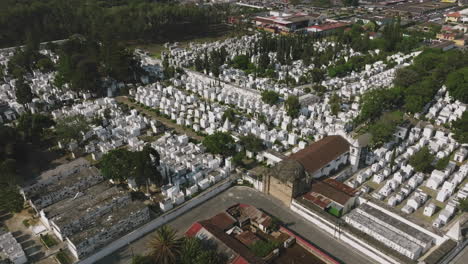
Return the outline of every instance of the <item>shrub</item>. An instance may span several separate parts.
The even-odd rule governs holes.
[[[272,251],[280,246],[280,242],[270,241],[266,241],[260,240],[249,246],[249,247],[254,254],[259,257],[265,257],[272,252]]]

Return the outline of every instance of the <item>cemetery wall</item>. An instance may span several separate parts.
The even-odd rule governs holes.
[[[224,181],[219,183],[201,194],[164,214],[128,234],[113,242],[91,255],[85,259],[78,261],[77,264],[91,264],[104,257],[112,253],[145,235],[181,215],[230,187],[233,181],[229,178]]]
[[[244,175],[242,179],[252,184],[256,190],[263,192],[263,184],[262,180],[255,179],[247,175]]]
[[[336,229],[334,223],[331,223],[325,219],[318,215],[303,207],[298,203],[294,199],[291,204],[291,210],[295,212],[303,217],[307,220],[313,223],[336,238],[341,240],[351,246],[362,252],[366,255],[370,257],[379,263],[384,264],[398,264],[398,261],[383,253],[378,249],[372,246],[351,234],[343,230],[342,229],[337,238],[336,236]]]

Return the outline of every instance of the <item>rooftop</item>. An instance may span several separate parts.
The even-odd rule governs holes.
[[[118,208],[113,210],[108,213],[103,215],[94,221],[91,226],[89,226],[84,230],[69,237],[70,241],[77,245],[98,234],[105,232],[109,232],[111,228],[116,226],[120,222],[126,219],[131,215],[135,214],[147,207],[145,204],[139,201],[132,201],[127,205],[123,208]]]
[[[353,197],[357,190],[343,184],[332,179],[328,179],[324,181],[316,181],[312,183],[311,190],[310,192],[300,197],[314,203],[318,202],[317,205],[326,207],[325,203],[329,203],[327,199],[335,202],[341,205],[345,205],[349,199]]]
[[[385,223],[389,225],[398,229],[405,234],[422,242],[426,243],[430,243],[435,239],[427,234],[389,215],[371,206],[366,204],[362,204],[359,208],[364,211],[368,214]]]
[[[328,136],[308,146],[302,150],[298,152],[293,154],[286,159],[298,161],[301,165],[302,164],[305,170],[310,173],[314,173],[329,163],[343,154],[349,151],[349,147],[350,145],[347,140],[340,136],[335,135],[333,136]]]
[[[299,180],[306,177],[305,171],[303,165],[299,162],[295,160],[287,159],[276,164],[271,168],[269,173],[274,177],[282,181],[283,182],[294,182],[295,180]]]
[[[125,191],[113,186],[107,182],[102,182],[86,190],[82,193],[77,193],[77,196],[63,200],[45,208],[44,210],[48,218],[53,220],[55,224],[60,227],[86,217],[87,215],[91,215],[101,208],[108,207],[114,200],[130,200],[130,195]]]
[[[421,248],[418,244],[404,237],[400,234],[382,225],[363,215],[356,210],[354,210],[345,216],[349,218],[358,223],[365,226],[374,233],[378,234],[383,237],[404,248],[411,252],[417,253]]]

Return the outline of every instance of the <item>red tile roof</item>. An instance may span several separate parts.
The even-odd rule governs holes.
[[[241,243],[247,246],[249,246],[260,240],[260,238],[250,231],[245,231],[235,236]]]
[[[332,161],[348,151],[350,145],[347,140],[340,136],[335,135],[326,137],[310,145],[302,150],[298,152],[293,154],[286,159],[291,160],[295,160],[302,164],[305,170],[310,173],[314,173],[328,164]]]
[[[223,212],[214,216],[210,219],[211,223],[217,226],[221,229],[223,230],[227,230],[231,228],[237,222],[233,217],[228,214],[224,212]]]
[[[330,203],[332,203],[333,202],[329,199],[318,193],[312,191],[303,195],[303,198],[313,203],[322,209],[326,209]]]
[[[327,198],[343,206],[347,203],[349,199],[353,197],[356,192],[352,187],[351,190],[345,189],[340,185],[334,183],[336,182],[328,181],[316,181],[312,184],[310,192],[302,196],[305,199],[311,202],[315,203],[316,198],[310,199],[310,197],[317,197],[317,194],[319,194],[326,198]]]
[[[201,223],[195,222],[185,233],[186,236],[193,237],[201,230],[202,226],[199,224]]]
[[[460,17],[461,16],[459,12],[452,12],[454,13],[450,13],[445,16],[449,17]]]
[[[208,232],[215,237],[218,242],[223,244],[238,255],[242,257],[247,263],[254,264],[267,264],[264,260],[256,256],[244,245],[236,239],[230,236],[213,224],[208,220],[198,222]]]
[[[230,263],[235,264],[248,264],[250,263],[246,261],[243,257],[239,256]]]
[[[309,28],[313,28],[317,29],[321,31],[324,31],[331,30],[343,27],[349,26],[351,24],[340,22],[336,22],[334,23],[325,23],[321,25],[316,25],[308,27]]]
[[[338,264],[339,262],[335,260],[329,255],[314,246],[305,240],[288,229],[282,226],[281,225],[280,230],[281,232],[285,232],[291,236],[295,237],[298,242],[309,249],[310,252],[317,256],[320,256],[322,260],[326,261],[326,263],[333,264]]]
[[[323,181],[330,185],[336,189],[341,191],[351,196],[353,196],[357,193],[357,189],[351,187],[343,183],[331,178],[328,178]]]

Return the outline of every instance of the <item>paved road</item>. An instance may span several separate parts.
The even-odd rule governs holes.
[[[464,264],[468,263],[468,246],[466,246],[463,251],[458,254],[450,263],[451,264]]]
[[[299,216],[283,205],[277,200],[255,190],[247,187],[232,187],[217,196],[170,222],[169,225],[176,229],[179,233],[183,234],[190,226],[193,222],[209,218],[226,208],[236,203],[244,203],[253,205],[281,219],[286,225],[290,229],[300,234],[305,238],[320,248],[334,256],[338,260],[344,263],[355,264],[364,264],[373,263],[369,258],[363,255],[346,245],[336,240],[310,223],[304,220]],[[135,242],[113,254],[106,257],[98,262],[98,264],[107,264],[111,263],[125,264],[130,263],[132,254],[142,254],[146,252],[146,245],[151,238],[152,234],[148,234]]]

